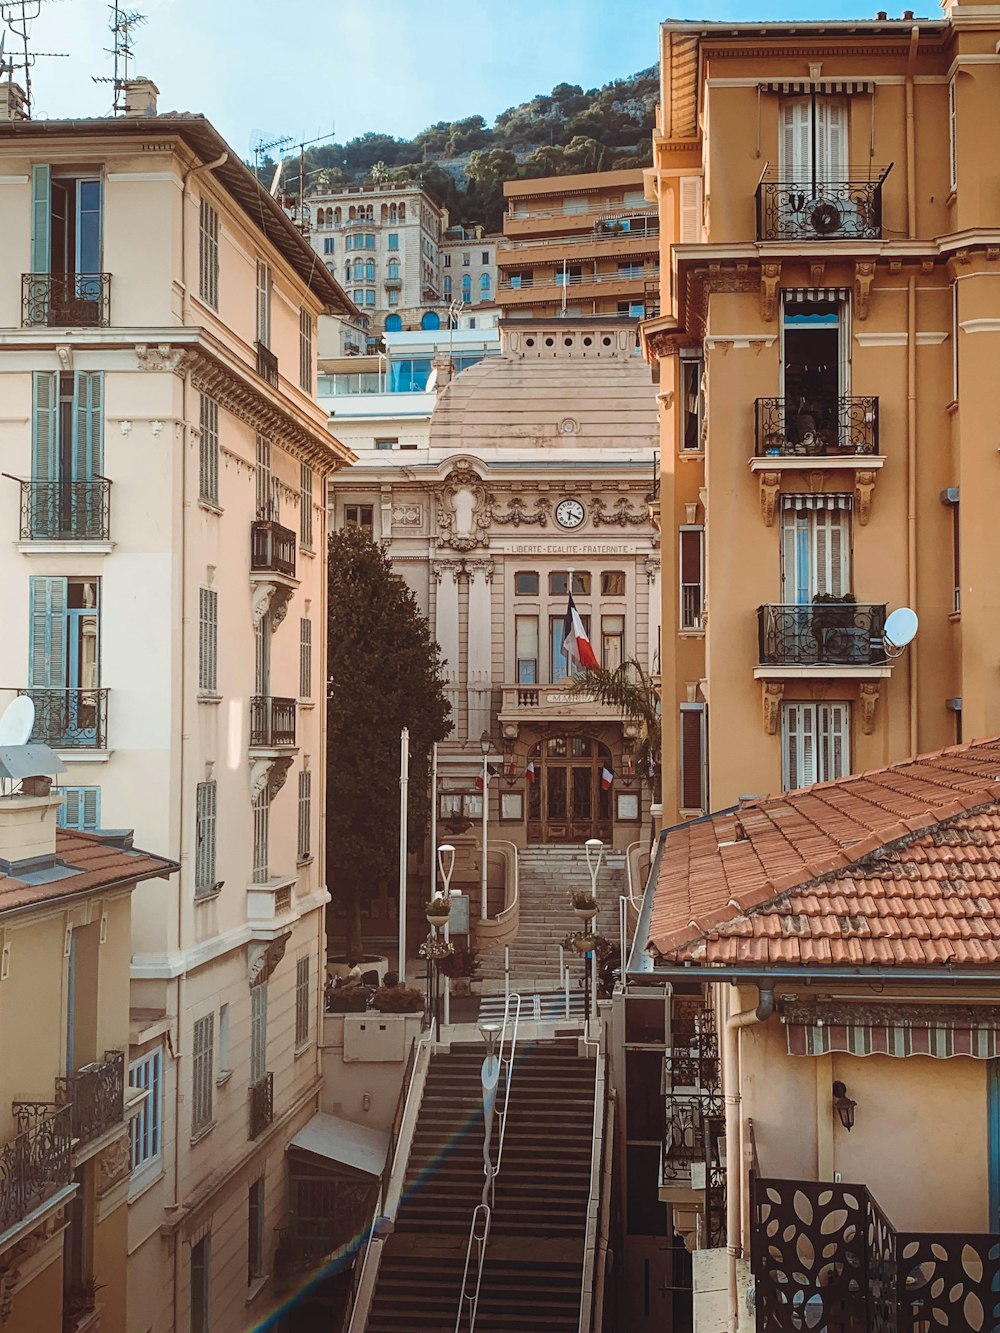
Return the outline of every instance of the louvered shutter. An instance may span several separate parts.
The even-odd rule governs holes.
[[[265,1077],[267,1060],[267,1010],[268,1004],[267,983],[263,982],[251,987],[251,1058],[250,1079],[251,1083],[258,1083]]]
[[[783,707],[784,776],[783,786],[789,791],[816,782],[815,704],[788,704]]]
[[[779,173],[783,180],[800,180],[809,176],[811,169],[812,146],[811,103],[809,98],[782,100],[780,118]]]
[[[817,716],[817,731],[819,743],[819,763],[817,769],[817,781],[832,781],[847,776],[850,771],[849,750],[849,706],[845,704],[820,704],[816,706]]]
[[[842,181],[847,177],[847,145],[848,139],[847,126],[848,110],[846,99],[820,96],[816,100],[816,132],[817,176],[819,180]]]
[[[699,708],[683,708],[680,713],[681,749],[680,781],[681,787],[681,805],[684,809],[699,810],[704,807],[705,794],[704,773],[705,767],[703,709]]]
[[[196,895],[214,891],[216,864],[217,784],[214,780],[196,784]]]
[[[300,698],[307,699],[311,698],[312,690],[312,645],[311,620],[307,618],[300,618],[300,673],[299,692]]]
[[[811,601],[812,583],[810,574],[811,538],[806,518],[789,505],[782,509],[782,602],[789,605],[805,605]]]
[[[78,796],[78,822],[77,827],[85,831],[94,831],[100,827],[100,788],[95,786],[77,788]]]
[[[91,481],[103,471],[103,372],[77,372],[74,381],[73,452],[73,481]]]
[[[32,453],[32,480],[38,482],[55,481],[58,476],[58,374],[50,372],[35,372],[33,378]]]
[[[684,244],[694,244],[702,241],[703,212],[702,201],[702,179],[697,176],[680,177],[679,224],[679,243]]]
[[[218,609],[218,595],[216,590],[203,588],[200,590],[199,621],[199,689],[214,692],[217,687]]]
[[[51,167],[46,164],[34,164],[32,168],[32,211],[31,260],[32,272],[38,274],[48,274],[51,269]]]
[[[39,689],[65,689],[67,684],[66,639],[67,579],[62,577],[34,576],[30,580],[30,667],[31,687]]]

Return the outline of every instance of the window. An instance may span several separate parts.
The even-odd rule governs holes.
[[[601,590],[602,596],[625,597],[625,570],[614,570],[612,571],[603,571],[600,576]]]
[[[707,711],[703,704],[681,704],[680,710],[680,804],[684,810],[703,810],[707,808]]]
[[[630,301],[617,302],[617,312],[630,318],[637,319],[641,319],[645,317],[645,307],[643,302],[634,300]]]
[[[519,595],[539,595],[539,575],[537,571],[519,571],[514,574],[515,588],[515,593]]]
[[[387,276],[388,280],[399,280],[400,274],[400,267],[398,259],[393,259],[388,262],[387,269]]]
[[[489,298],[491,289],[491,279],[489,273],[484,273],[480,275],[480,296],[483,301]]]
[[[256,503],[258,520],[278,521],[280,516],[279,500],[280,492],[272,471],[271,440],[259,434],[256,439]]]
[[[199,472],[199,494],[201,499],[213,505],[219,505],[219,490],[218,486],[219,468],[218,402],[206,394],[201,394],[200,409]]]
[[[374,282],[376,274],[374,261],[368,260],[365,264],[365,272],[364,277],[366,282]]]
[[[582,267],[579,265],[565,265],[554,270],[554,281],[556,285],[561,286],[571,285],[580,282],[582,277]]]
[[[231,1060],[229,1004],[221,1004],[219,1011],[218,1057],[219,1073],[219,1078],[230,1073],[232,1069]]]
[[[304,699],[310,699],[312,695],[312,627],[310,618],[302,617],[300,621],[300,651],[299,674],[299,698]]]
[[[255,630],[255,695],[268,696],[270,692],[270,676],[272,625],[269,617],[265,616],[257,623]]]
[[[386,437],[382,438],[376,438],[375,443],[376,450],[392,450],[399,447],[399,442],[398,437]]]
[[[213,780],[196,784],[195,893],[195,897],[203,897],[216,891],[216,833],[217,811],[217,782]]]
[[[470,266],[470,252],[463,252],[462,259],[462,264],[464,268]]]
[[[463,274],[461,287],[462,295],[462,300],[467,303],[471,301],[471,276],[468,274]]]
[[[941,492],[941,502],[951,509],[952,544],[953,599],[952,614],[958,615],[961,610],[960,551],[960,516],[959,487],[949,487]]]
[[[681,360],[682,397],[681,446],[682,451],[696,451],[702,449],[703,391],[702,386],[703,364],[701,359]]]
[[[568,674],[568,660],[563,650],[563,646],[565,631],[565,616],[561,614],[557,616],[550,616],[549,623],[550,647],[551,655],[550,662],[551,666],[550,679],[552,683],[557,683],[567,678]],[[590,616],[581,614],[581,620],[589,638],[590,632]]]
[[[218,616],[218,590],[202,587],[199,591],[199,690],[213,694],[217,691]]]
[[[313,544],[313,470],[309,465],[302,463],[300,467],[300,542],[303,547],[312,549]]]
[[[809,605],[818,594],[838,597],[850,592],[850,511],[852,500],[851,495],[833,495],[783,494],[782,499],[782,603],[789,605]]]
[[[335,253],[335,237],[326,237],[324,240],[324,255],[331,255]]]
[[[256,265],[257,281],[257,341],[265,347],[270,349],[271,337],[271,320],[272,274],[270,267],[262,261],[258,260]]]
[[[359,282],[364,281],[365,275],[365,264],[363,260],[359,259],[354,262],[353,269],[353,278],[355,282]]]
[[[446,252],[443,256],[443,265],[446,269],[451,267],[451,254]]]
[[[191,1300],[191,1333],[210,1333],[210,1320],[209,1315],[210,1305],[209,1274],[210,1238],[207,1234],[191,1247],[190,1270]]]
[[[264,1223],[265,1219],[264,1200],[264,1180],[262,1176],[250,1184],[248,1195],[248,1254],[247,1285],[250,1286],[264,1275]]]
[[[300,386],[306,393],[311,393],[313,385],[313,363],[312,359],[313,329],[312,316],[308,310],[301,308],[299,318]]]
[[[956,80],[954,76],[949,83],[948,90],[949,140],[949,177],[950,189],[953,191],[957,189],[957,115]]]
[[[372,539],[374,535],[374,527],[373,520],[374,506],[370,504],[350,504],[345,506],[344,527],[357,527],[363,530]]]
[[[841,181],[847,177],[847,103],[845,98],[818,95],[814,97],[785,98],[780,103],[779,175],[782,181],[810,180],[825,181]]]
[[[568,571],[554,571],[549,574],[549,595],[568,595]],[[591,591],[591,575],[587,572],[574,572],[572,590],[574,595],[590,596]]]
[[[391,306],[395,306],[399,304],[399,290],[394,288],[389,290],[387,294],[388,300],[388,304]],[[387,328],[388,326],[388,319],[387,321]]]
[[[399,237],[397,233],[388,233],[388,250],[393,251],[399,251]]]
[[[97,746],[105,743],[102,698],[100,694],[100,580],[52,576],[35,576],[30,578],[30,686],[36,709],[34,738],[50,745]]]
[[[453,292],[451,275],[446,274],[443,279],[443,295],[446,300],[451,300]]]
[[[679,531],[680,589],[680,630],[701,630],[703,610],[704,533],[703,527],[685,527]]]
[[[214,1013],[205,1016],[195,1022],[193,1030],[192,1049],[192,1134],[196,1135],[212,1123],[213,1103]]]
[[[254,1084],[259,1083],[265,1077],[267,1070],[267,1023],[268,991],[267,982],[261,982],[251,987],[251,1023],[250,1082]]]
[[[365,291],[365,299],[364,303],[366,307],[374,307],[376,303],[375,296],[375,292],[371,290]]]
[[[538,619],[537,615],[525,616],[515,616],[516,678],[518,685],[534,685],[538,683],[538,642],[539,632]]]
[[[490,262],[490,251],[481,251],[481,263],[484,265],[488,265]]]
[[[463,818],[473,820],[482,820],[482,795],[478,793],[440,793],[439,798],[439,818],[444,819],[454,819]]]
[[[63,803],[57,814],[57,826],[89,832],[93,832],[100,828],[100,794],[101,790],[99,786],[52,786],[51,794],[63,796]]]
[[[802,703],[782,704],[783,789],[790,790],[820,782],[835,780],[847,776],[850,771],[849,742],[850,706],[845,703]]]
[[[146,1090],[148,1094],[130,1128],[130,1170],[135,1173],[140,1167],[156,1162],[161,1156],[161,1127],[163,1098],[162,1075],[162,1048],[158,1048],[130,1063],[128,1082],[133,1086]]]
[[[622,663],[624,659],[624,615],[602,615],[601,620],[602,650],[602,664],[605,670],[611,671],[617,669]]]
[[[517,272],[512,272],[509,276],[509,287],[516,290],[524,288],[531,288],[533,280],[533,270],[525,270]]]
[[[398,332],[402,330],[402,318],[397,314],[391,314],[385,318],[385,332]]]
[[[436,311],[426,311],[421,319],[421,328],[427,330],[436,330],[440,328],[440,317]]]
[[[218,213],[204,197],[200,201],[199,254],[199,294],[202,300],[213,309],[218,309],[219,287],[219,222]]]
[[[32,169],[32,218],[31,255],[32,271],[37,274],[92,275],[100,273],[102,265],[102,183],[100,178],[65,172],[55,175],[48,164],[35,164]],[[88,284],[77,284],[78,300],[97,300],[98,292],[84,293]],[[91,316],[87,323],[98,322]],[[83,323],[85,318],[73,321]]]
[[[253,804],[253,855],[252,878],[255,883],[267,882],[269,870],[269,798],[266,785],[255,798]]]
[[[295,1045],[300,1048],[309,1041],[311,1000],[310,989],[310,959],[307,955],[297,959],[296,972],[295,1015]]]
[[[108,539],[104,492],[98,483],[103,471],[104,398],[103,372],[37,372],[33,375],[31,535],[35,539],[68,540]]]
[[[298,834],[297,859],[300,863],[309,860],[311,856],[310,844],[311,840],[311,772],[304,770],[299,772],[298,789]]]

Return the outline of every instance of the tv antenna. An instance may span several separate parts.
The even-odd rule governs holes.
[[[94,83],[112,83],[114,91],[113,112],[117,116],[127,111],[127,86],[130,76],[130,64],[134,58],[133,31],[146,22],[146,16],[137,11],[124,9],[117,0],[109,4],[109,27],[112,34],[113,46],[104,50],[113,57],[113,77],[92,76]]]
[[[282,135],[266,141],[263,136],[259,136],[252,146],[255,164],[255,173],[259,175],[261,157],[266,157],[274,148],[280,150],[294,142],[294,137],[289,135]]]
[[[51,4],[52,0],[1,0],[0,5],[0,17],[21,47],[20,58],[12,54],[6,60],[3,53],[4,39],[0,37],[0,78],[5,77],[12,82],[16,70],[23,70],[25,99],[25,114],[30,120],[32,108],[31,70],[37,58],[68,58],[68,52],[33,52],[30,48],[30,36],[31,24],[39,16],[43,2]]]

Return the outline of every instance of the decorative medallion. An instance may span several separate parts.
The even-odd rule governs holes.
[[[465,551],[489,545],[492,508],[489,496],[481,477],[464,462],[450,472],[439,493],[437,522],[438,530],[437,545],[449,546],[456,550]]]

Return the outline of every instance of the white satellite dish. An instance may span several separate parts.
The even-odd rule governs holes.
[[[892,612],[886,620],[883,636],[883,642],[888,656],[896,658],[914,638],[918,629],[918,618],[915,612],[906,606]]]
[[[35,707],[30,696],[22,695],[14,698],[0,717],[0,746],[24,746],[29,740],[35,719]]]

